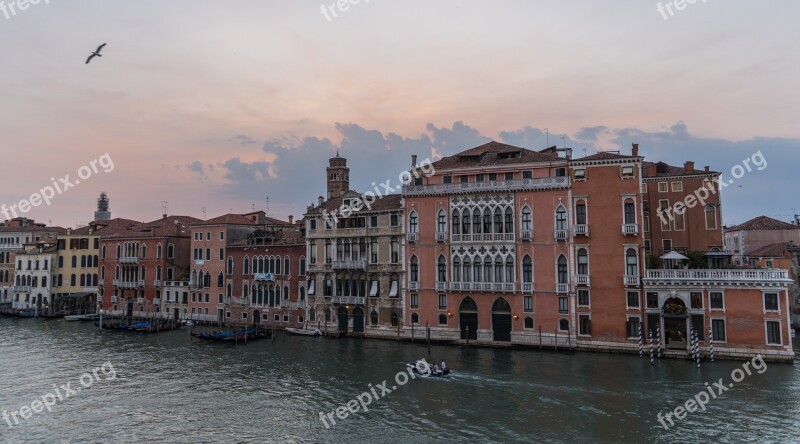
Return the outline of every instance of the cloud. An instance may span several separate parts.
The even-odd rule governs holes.
[[[598,142],[598,136],[610,133],[609,132],[609,128],[605,126],[595,126],[593,127],[586,127],[582,128],[577,132],[575,134],[575,138],[579,140]]]
[[[246,135],[238,134],[228,139],[228,142],[235,143],[241,145],[241,146],[254,145],[258,144],[258,140]]]

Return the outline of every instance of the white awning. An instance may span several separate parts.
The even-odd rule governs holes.
[[[308,282],[308,289],[307,294],[310,296],[315,294],[315,281],[314,279],[310,279]]]
[[[670,251],[670,252],[666,254],[661,256],[660,258],[666,260],[688,260],[689,258],[681,254],[674,251]]]
[[[378,294],[378,282],[377,280],[373,280],[371,283],[371,287],[369,295],[371,297],[376,297]]]
[[[398,281],[393,280],[392,282],[391,280],[391,286],[390,290],[389,297],[397,297],[398,293]]]

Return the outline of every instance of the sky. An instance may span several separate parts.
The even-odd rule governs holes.
[[[363,0],[342,11],[333,1],[81,0],[44,0],[20,10],[20,0],[0,0],[0,38],[4,43],[0,87],[0,204],[9,207],[56,182],[63,191],[17,215],[70,228],[91,221],[99,192],[108,192],[113,216],[139,220],[157,219],[166,200],[169,213],[210,218],[223,213],[261,209],[278,218],[300,217],[325,189],[324,167],[337,150],[350,161],[352,188],[364,192],[409,168],[412,153],[423,159],[451,155],[491,140],[538,150],[555,144],[573,147],[576,157],[610,149],[628,153],[633,142],[649,160],[681,165],[689,159],[731,178],[731,171],[760,151],[768,166],[748,172],[723,191],[723,222],[729,226],[762,214],[788,221],[798,209],[796,171],[800,154],[800,31],[796,24],[799,1],[699,1],[678,11],[673,0],[563,1],[516,0],[476,1]],[[108,45],[87,65],[84,60],[101,42]]]

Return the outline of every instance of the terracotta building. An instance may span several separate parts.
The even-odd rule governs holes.
[[[772,244],[792,242],[800,246],[800,225],[792,224],[764,216],[759,216],[740,224],[730,227],[726,227],[724,233],[725,249],[731,256],[735,265],[747,265],[746,257],[751,256],[753,252]]]

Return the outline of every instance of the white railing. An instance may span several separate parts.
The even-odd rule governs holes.
[[[436,282],[436,290],[438,291],[442,291],[446,290],[446,282]]]
[[[451,241],[454,242],[460,242],[461,240],[461,235],[459,234],[453,234],[451,237]]]
[[[418,233],[407,233],[407,241],[410,242],[417,242],[418,240]]]
[[[459,291],[461,290],[461,286],[460,282],[451,282],[450,285],[450,290]]]
[[[573,230],[575,235],[578,236],[576,235],[588,236],[589,232],[587,224],[575,224],[577,225],[573,225]]]
[[[631,275],[625,275],[623,278],[625,287],[626,286],[639,286],[640,282],[640,278],[639,276]]]
[[[445,232],[436,232],[435,235],[435,240],[438,242],[442,242],[446,241],[447,233]]]
[[[0,249],[21,249],[23,248],[22,244],[16,243],[12,243],[10,244],[0,244]]]
[[[749,282],[791,282],[787,270],[733,270],[711,269],[691,269],[689,270],[647,270],[645,279],[650,280],[666,280],[676,282],[705,282],[726,283]]]
[[[117,279],[113,279],[113,285],[120,288],[133,289],[137,288],[137,282],[130,282]]]
[[[419,282],[417,281],[409,281],[408,287],[410,291],[415,291],[419,289]]]
[[[638,225],[636,224],[622,224],[621,229],[623,235],[637,235],[638,233]]]
[[[557,283],[556,288],[556,292],[559,293],[568,293],[569,291],[569,285],[565,283]]]
[[[142,305],[145,303],[145,299],[141,297],[140,297],[138,298],[137,299],[137,304]]]
[[[532,230],[523,230],[520,232],[520,236],[521,240],[526,241],[528,241],[532,239]]]
[[[138,264],[140,259],[136,256],[123,256],[119,258],[119,263],[122,264]]]
[[[588,275],[582,275],[580,274],[575,276],[575,284],[578,285],[590,285],[590,276]]]
[[[556,229],[555,232],[555,240],[558,241],[565,241],[567,238],[567,230],[560,230]]]
[[[274,277],[273,273],[253,273],[254,279],[254,280],[259,281],[274,281]]]
[[[468,282],[451,282],[449,285],[449,289],[453,291],[464,291],[507,292],[511,292],[515,291],[516,283],[490,283]],[[438,283],[443,285],[441,289],[444,289],[444,283]]]
[[[332,262],[332,269],[353,269],[366,270],[366,260],[338,260]]]
[[[456,193],[482,191],[482,190],[501,191],[542,190],[564,188],[569,186],[570,182],[568,177],[565,176],[561,177],[555,177],[490,181],[447,184],[421,185],[415,185],[403,186],[402,195],[413,196],[448,193]]]
[[[156,279],[156,280],[153,281],[154,288],[155,287],[161,287],[161,280]]]
[[[82,291],[85,292],[97,292],[97,287],[83,287]]]
[[[140,287],[145,287],[145,280],[138,280],[137,284],[139,288]]]
[[[152,303],[155,305],[160,305],[161,303],[161,299],[159,298],[154,298]]]
[[[116,304],[118,301],[118,296],[111,296],[111,302],[112,304]]]
[[[14,286],[14,292],[30,292],[31,290],[31,286]]]
[[[366,297],[356,297],[334,296],[331,301],[335,304],[340,304],[361,305],[365,305]]]
[[[521,291],[524,293],[532,293],[534,284],[532,283],[522,283],[521,286]]]

